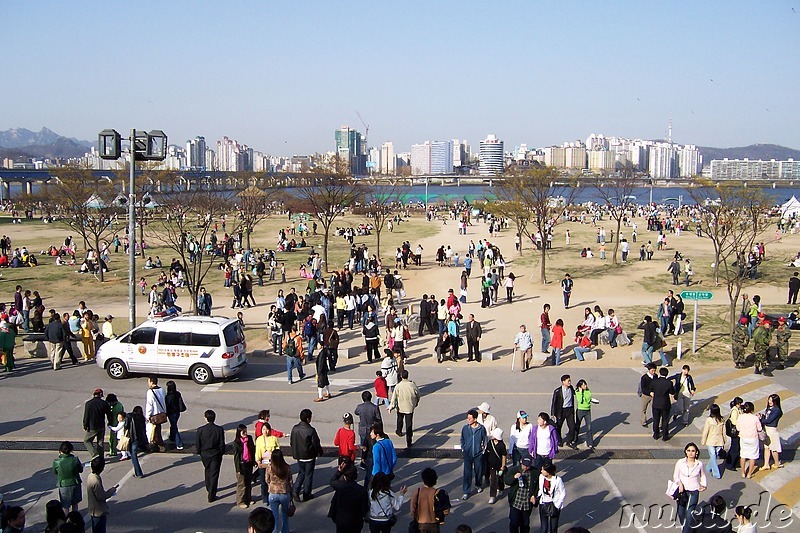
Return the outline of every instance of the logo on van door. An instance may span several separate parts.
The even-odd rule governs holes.
[[[143,345],[139,345],[138,348],[138,352],[141,354],[145,354],[147,351],[147,347]]]

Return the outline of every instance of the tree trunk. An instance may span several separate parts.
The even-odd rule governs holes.
[[[613,252],[613,264],[616,265],[618,264],[617,257],[620,241],[621,217],[617,218],[617,230],[615,244]]]
[[[246,229],[247,247],[248,249],[252,250],[251,245],[251,234],[250,225],[248,225]]]
[[[139,228],[139,239],[141,255],[142,259],[145,259],[146,252],[142,243],[144,243],[144,215],[142,215],[142,218],[137,221]]]
[[[95,237],[96,245],[95,243],[96,248],[97,262],[99,268],[100,276],[100,282],[103,283],[104,281],[104,272],[102,266],[100,255],[100,248],[99,237]]]
[[[518,251],[520,256],[524,255],[523,254],[523,235],[522,228],[519,222],[516,223],[517,229],[517,234],[519,237],[519,249]]]
[[[540,280],[543,285],[547,284],[546,273],[546,252],[547,254],[546,245],[546,239],[543,238],[541,246],[541,253],[540,276]]]
[[[376,242],[377,256],[379,258],[381,258],[381,236],[382,224],[380,227],[376,222],[375,227],[376,238],[377,244]],[[369,257],[365,259],[369,260]]]
[[[324,233],[323,248],[323,259],[325,267],[325,273],[330,272],[329,268],[328,257],[329,232],[329,225],[323,224]]]

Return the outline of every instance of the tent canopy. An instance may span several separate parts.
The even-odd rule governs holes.
[[[800,215],[800,202],[795,196],[791,196],[793,197],[781,206],[781,215],[785,218],[789,218]]]

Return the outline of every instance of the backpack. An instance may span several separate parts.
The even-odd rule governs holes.
[[[386,274],[384,277],[384,285],[387,289],[391,289],[394,288],[395,280],[394,276],[391,274]]]
[[[297,349],[295,341],[296,336],[290,336],[285,349],[284,348],[284,353],[286,357],[297,357]]]
[[[450,513],[451,505],[449,495],[444,489],[437,489],[434,496],[434,511],[436,522],[439,524],[444,524],[446,515]]]

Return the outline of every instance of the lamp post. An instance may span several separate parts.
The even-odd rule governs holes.
[[[130,144],[130,166],[128,199],[120,202],[123,204],[127,203],[128,211],[128,239],[129,243],[128,254],[129,310],[129,331],[136,327],[136,283],[135,260],[136,255],[135,222],[135,164],[136,160],[145,161],[164,161],[167,151],[167,136],[160,130],[154,130],[147,132],[131,129],[129,140]],[[115,129],[101,131],[98,137],[99,155],[101,159],[116,160],[121,157],[121,136]]]

